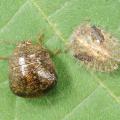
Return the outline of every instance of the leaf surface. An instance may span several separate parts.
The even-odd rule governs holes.
[[[66,53],[61,53],[61,54],[52,58],[55,64],[58,77],[58,82],[57,86],[45,95],[39,98],[33,99],[26,99],[18,97],[12,94],[9,88],[8,79],[8,65],[7,61],[0,61],[0,120],[65,120],[119,120],[120,118],[119,113],[120,115],[120,78],[119,74],[120,70],[116,71],[112,73],[100,73],[92,72],[76,61],[70,54]],[[64,49],[69,41],[70,36],[75,27],[89,19],[92,23],[100,26],[104,28],[108,31],[112,33],[117,37],[120,38],[120,27],[119,23],[120,17],[120,1],[106,0],[100,0],[102,1],[94,0],[41,0],[5,0],[7,1],[1,0],[0,5],[0,56],[10,56],[12,53],[17,43],[21,41],[30,39],[36,43],[36,36],[41,32],[45,34],[44,44],[49,50],[54,51],[57,49]]]

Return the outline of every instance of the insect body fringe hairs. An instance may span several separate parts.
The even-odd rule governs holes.
[[[37,45],[33,45],[31,42],[27,41],[23,43],[20,43],[16,48],[13,54],[10,58],[9,60],[10,82],[10,87],[13,92],[14,93],[19,96],[24,97],[33,97],[41,95],[43,93],[52,87],[56,84],[56,80],[57,78],[54,66],[49,54],[49,53],[43,46]]]
[[[110,72],[115,70],[118,69],[118,65],[120,62],[120,42],[115,38],[111,36],[112,35],[108,33],[102,29],[98,27],[90,25],[91,24],[84,24],[82,25],[77,27],[73,32],[70,38],[70,44],[69,42],[70,49],[69,49],[73,56],[80,61],[82,61],[87,67],[97,71],[106,72]]]
[[[10,88],[15,95],[22,97],[36,97],[40,96],[57,84],[57,75],[55,69],[55,67],[51,59],[51,57],[49,51],[39,44],[32,44],[32,42],[30,41],[25,41],[20,43],[16,46],[16,47],[12,55],[8,58],[7,59],[9,62],[9,84]],[[6,60],[6,58],[1,57],[1,60]]]

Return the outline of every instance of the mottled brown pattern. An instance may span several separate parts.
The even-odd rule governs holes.
[[[93,61],[94,58],[91,56],[89,56],[85,54],[82,54],[78,53],[80,54],[75,54],[74,57],[82,61],[86,61],[89,62]]]
[[[16,48],[12,56],[10,57],[9,62],[9,69],[10,87],[14,94],[15,94],[22,97],[33,97],[38,96],[45,92],[47,90],[52,87],[56,84],[56,79],[57,79],[55,70],[49,54],[48,51],[41,46],[39,45],[34,45],[30,42],[27,41],[27,42],[20,43]]]

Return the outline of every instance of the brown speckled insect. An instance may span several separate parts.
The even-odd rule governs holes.
[[[28,41],[24,42],[19,43],[12,55],[10,56],[9,61],[9,82],[10,88],[14,94],[23,97],[35,97],[39,96],[54,86],[56,83],[57,76],[55,70],[54,65],[50,57],[50,55],[48,51],[39,44],[32,44],[32,42]],[[3,59],[5,58],[0,58]]]
[[[49,54],[47,50],[40,45],[34,45],[30,42],[28,41],[26,42],[20,43],[16,48],[13,54],[9,59],[9,69],[10,87],[14,94],[15,94],[22,97],[33,97],[41,95],[44,92],[55,85],[56,83],[56,78],[57,80],[55,69]]]
[[[85,64],[88,65],[86,66],[95,70],[105,72],[109,72],[117,69],[120,61],[120,44],[116,38],[112,37],[111,36],[110,34],[99,28],[95,26],[91,26],[90,24],[84,24],[76,28],[72,35],[70,39],[70,48],[72,53],[74,57],[81,61]]]

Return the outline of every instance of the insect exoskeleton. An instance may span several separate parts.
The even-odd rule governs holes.
[[[117,69],[120,59],[120,44],[117,39],[111,36],[112,35],[106,32],[102,29],[98,27],[90,25],[91,24],[83,24],[75,29],[75,30],[70,38],[70,50],[73,56],[84,63],[89,68],[91,68],[98,71],[105,72],[109,72]]]
[[[57,78],[55,70],[54,65],[51,59],[48,51],[40,45],[36,45],[31,43],[30,41],[26,41],[19,44],[16,48],[14,52],[9,59],[9,74],[10,82],[9,80],[11,91],[12,89],[13,93],[19,96],[24,97],[34,97],[39,96],[46,91],[51,88],[56,84],[56,80]]]

